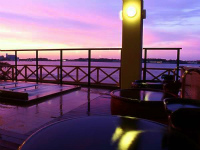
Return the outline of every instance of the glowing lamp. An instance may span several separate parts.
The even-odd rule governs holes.
[[[134,17],[136,15],[136,11],[135,7],[131,6],[127,8],[126,12],[129,17]]]

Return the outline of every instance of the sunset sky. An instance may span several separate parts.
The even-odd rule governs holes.
[[[0,0],[0,49],[22,49],[45,48],[77,48],[100,47],[121,47],[122,36],[122,22],[119,18],[119,13],[122,8],[122,0],[41,0]],[[144,6],[147,11],[147,18],[144,22],[144,47],[182,47],[181,59],[186,60],[200,60],[200,0],[167,0],[158,2],[157,0],[144,0]],[[117,52],[98,53],[94,53],[92,57],[100,57],[119,58],[120,54],[117,50]],[[176,58],[174,53],[161,53],[155,52],[150,54],[150,57],[157,58]],[[70,58],[77,58],[86,56],[86,52],[76,52],[67,54],[64,54]],[[39,57],[44,57],[55,58],[55,54],[53,53],[41,53]],[[21,58],[32,56],[34,53],[20,53]],[[5,55],[3,52],[0,55]]]

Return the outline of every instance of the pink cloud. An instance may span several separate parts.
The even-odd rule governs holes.
[[[76,47],[74,48],[81,47],[79,48],[88,47],[121,47],[121,31],[113,31],[108,28],[101,28],[98,30],[94,30],[90,31],[84,30],[77,28],[70,28],[69,30],[65,28],[56,28],[52,26],[46,26],[36,22],[29,22],[25,20],[20,22],[16,20],[7,18],[1,18],[0,29],[0,34],[2,38],[0,40],[1,45],[0,49],[24,49],[29,48],[27,49],[36,48],[65,48]],[[19,55],[22,58],[30,57],[30,53],[29,52]],[[119,57],[117,53],[108,53],[115,57]],[[53,52],[47,56],[51,58],[55,56]],[[97,53],[93,56],[98,57],[100,54]]]
[[[147,28],[144,28],[143,35],[143,41],[144,47],[150,47],[153,45],[151,44],[159,40],[161,38],[157,36],[156,36],[154,32],[151,30]]]
[[[7,19],[3,18],[2,17],[0,26],[3,27],[9,31],[10,29],[10,33],[4,33],[4,38],[13,38],[30,40],[34,43],[35,42],[36,43],[39,41],[45,41],[57,43],[57,42],[62,43],[68,44],[69,43],[76,43],[77,47],[82,46],[95,46],[96,44],[100,46],[104,45],[106,45],[102,43],[107,43],[103,40],[107,39],[108,43],[117,43],[114,45],[118,46],[121,45],[117,41],[121,40],[120,39],[120,31],[117,33],[119,36],[112,37],[114,36],[111,35],[115,35],[116,33],[110,30],[106,28],[101,29],[92,31],[83,30],[78,28],[72,28],[68,29],[64,28],[56,28],[49,26],[42,25],[39,23],[23,21],[19,22],[15,20]],[[104,32],[106,34],[101,34]],[[12,25],[14,24],[15,26]]]
[[[116,18],[105,13],[100,13],[99,11],[93,12],[85,6],[85,7],[76,6],[70,7],[69,3],[65,1],[60,1],[56,3],[50,3],[50,1],[28,0],[24,1],[20,0],[9,0],[1,2],[1,12],[9,14],[9,13],[13,14],[12,18],[0,16],[1,20],[0,25],[0,49],[12,48],[16,49],[21,48],[57,48],[80,47],[121,47],[121,32],[122,25],[121,21],[116,19]],[[151,27],[153,26],[144,26],[144,38],[143,42],[145,47],[182,47],[183,49],[181,55],[184,59],[188,55],[193,55],[190,51],[196,54],[194,56],[200,55],[198,50],[199,48],[199,38],[189,38],[185,35],[177,36],[177,40],[176,37],[177,33],[172,34],[170,31],[164,32]],[[71,22],[75,22],[76,26],[75,28],[72,24],[71,26],[60,25],[59,22],[65,23],[61,21]],[[161,52],[155,52],[153,57],[160,57],[164,55]],[[170,58],[172,54],[168,52],[165,56]],[[21,17],[15,19],[14,16],[15,15],[23,16]],[[85,29],[83,29],[82,24],[85,26],[89,26]],[[112,53],[112,56],[117,57],[117,54]],[[29,21],[24,18],[30,17]],[[46,23],[45,20],[52,22],[50,23]],[[45,22],[41,22],[37,21],[37,19],[43,21]],[[54,22],[58,23],[57,27]],[[93,27],[89,28],[90,24]],[[66,5],[61,5],[63,3]],[[118,13],[115,15],[118,16]]]
[[[70,28],[64,27],[55,27],[51,24],[47,25],[40,22],[5,18],[2,17],[1,20],[0,26],[4,28],[4,33],[0,32],[2,36],[1,41],[10,41],[11,44],[3,44],[0,48],[7,49],[13,48],[15,45],[15,49],[22,48],[43,48],[48,45],[49,48],[54,48],[60,46],[65,48],[70,47],[121,47],[121,20],[116,20],[110,17],[92,13],[87,10],[80,9],[68,7],[63,7],[58,5],[54,6],[41,1],[37,1],[37,0],[33,2],[29,0],[25,1],[18,0],[12,1],[13,0],[8,0],[1,3],[2,8],[1,11],[9,13],[17,14],[37,18],[45,18],[52,19],[52,21],[59,21],[59,19],[65,19],[73,21],[77,21],[81,23],[92,24],[98,26],[94,29],[84,30],[80,28],[76,27],[77,28],[71,27]],[[5,32],[6,30],[11,32]]]
[[[61,4],[61,6],[57,5],[57,7],[49,5],[48,3],[44,3],[35,1],[33,2],[29,0],[25,1],[18,0],[12,1],[13,0],[9,0],[1,2],[1,11],[7,13],[17,14],[31,17],[38,18],[55,19],[55,21],[61,19],[67,19],[72,21],[76,21],[84,23],[113,28],[117,28],[121,25],[121,21],[113,19],[111,17],[95,13],[93,13],[88,10],[77,8],[71,7],[63,8]]]

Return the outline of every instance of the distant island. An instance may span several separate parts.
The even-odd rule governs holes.
[[[174,60],[169,59],[171,60],[156,58],[149,58],[145,61],[148,63],[165,64],[163,63],[172,64],[176,64],[177,62],[178,61]],[[91,58],[91,61],[94,62],[119,62],[122,60],[118,59],[101,58]],[[2,56],[0,56],[0,61],[15,61],[16,58],[15,55],[10,55],[6,54],[6,57]],[[180,60],[180,64],[200,64],[200,60],[192,61],[190,61]],[[88,58],[79,58],[77,59],[63,59],[63,61],[70,61],[87,62],[88,60]],[[21,59],[18,57],[17,56],[17,61],[36,61],[36,58],[31,58]],[[38,61],[60,61],[59,59],[53,60],[54,59],[42,58],[38,58]],[[144,63],[144,59],[142,59],[143,64]]]
[[[92,58],[91,61],[94,62],[120,62],[120,59],[112,59],[102,58],[96,59],[98,58]],[[88,58],[79,58],[77,59],[63,59],[63,61],[74,61],[87,62],[88,60]],[[61,61],[58,59],[54,60],[46,58],[38,58],[38,61]],[[18,59],[21,61],[36,61],[36,58],[29,58],[27,59]]]
[[[178,62],[175,60],[170,60],[172,59],[169,60],[165,59],[153,58],[149,58],[145,61],[148,63],[155,63],[160,64],[164,63],[171,64],[175,64]],[[192,61],[180,60],[179,63],[182,64],[200,64],[200,60]],[[144,63],[144,58],[143,61]]]
[[[153,63],[160,64],[164,63],[171,64],[175,64],[177,63],[176,60],[171,60],[155,58],[149,58],[145,61],[148,63]],[[100,58],[91,58],[91,61],[94,62],[120,62],[120,59],[116,59]],[[63,61],[72,61],[87,62],[88,60],[88,58],[79,58],[77,59],[63,59]],[[186,61],[180,60],[180,64],[200,64],[200,60],[194,61]],[[38,58],[38,61],[61,61],[58,59],[54,60],[46,58]],[[36,61],[36,58],[28,58],[26,59],[19,59],[19,61]],[[144,59],[142,59],[143,64],[144,63]]]

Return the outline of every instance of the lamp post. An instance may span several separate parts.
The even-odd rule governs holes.
[[[122,36],[122,42],[121,63],[121,77],[120,82],[121,80],[121,88],[123,89],[132,87],[131,86],[131,82],[141,79],[142,61],[142,49],[143,29],[143,1],[141,0],[123,0],[123,6],[122,15],[123,19]]]

